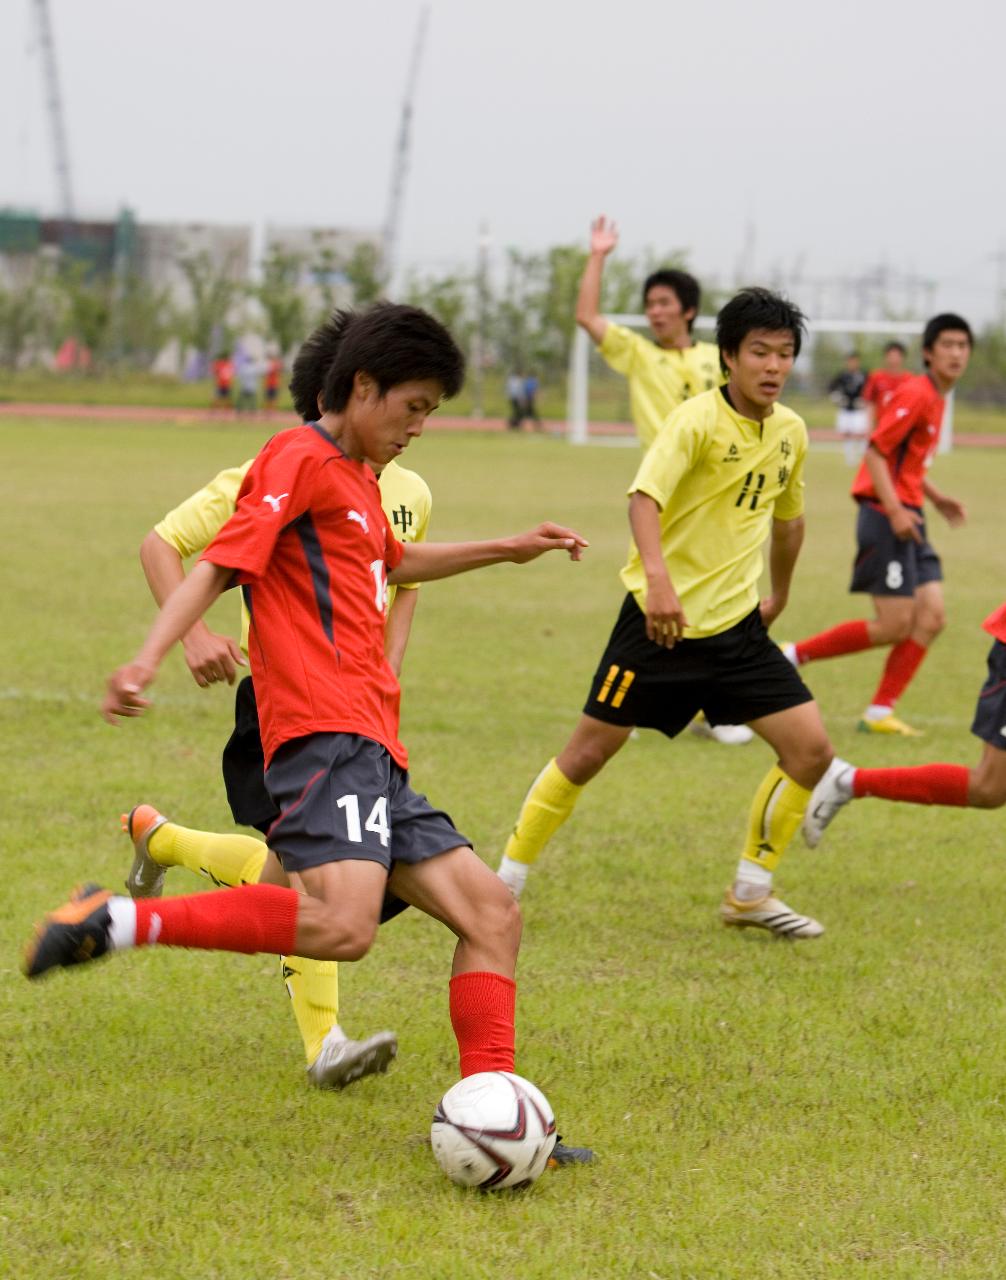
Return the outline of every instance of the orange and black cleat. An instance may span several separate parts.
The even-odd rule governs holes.
[[[109,948],[110,913],[107,905],[112,893],[95,884],[89,883],[77,887],[66,904],[46,916],[35,928],[35,936],[25,949],[22,968],[28,978],[35,979],[56,966],[66,967],[87,962],[104,955]]]
[[[547,1168],[556,1168],[576,1164],[586,1164],[593,1163],[596,1159],[594,1151],[588,1148],[567,1146],[559,1136],[547,1164]]]

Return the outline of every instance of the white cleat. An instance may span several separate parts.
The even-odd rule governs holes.
[[[813,791],[804,816],[802,827],[805,842],[811,850],[817,847],[827,827],[841,808],[853,798],[853,776],[856,768],[845,761],[835,757]]]
[[[510,891],[514,899],[519,901],[525,886],[529,870],[529,864],[522,863],[504,854],[497,872],[499,877]]]
[[[319,1088],[341,1089],[356,1080],[368,1075],[386,1072],[391,1062],[397,1056],[397,1039],[394,1033],[385,1031],[374,1035],[363,1041],[332,1037],[331,1033],[325,1040],[317,1057],[307,1069],[309,1082]]]
[[[750,742],[754,736],[753,732],[747,725],[711,725],[705,717],[700,715],[693,719],[689,726],[691,732],[702,738],[714,741],[723,745],[744,745]]]
[[[779,646],[783,654],[790,663],[795,667],[799,667],[800,663],[797,655],[797,651],[795,643],[789,642],[782,642]]]
[[[732,889],[728,889],[720,906],[720,916],[724,925],[741,928],[753,927],[765,930],[779,937],[794,939],[816,938],[824,933],[824,926],[815,919],[793,911],[781,900],[770,894],[762,898],[748,902],[735,899]]]

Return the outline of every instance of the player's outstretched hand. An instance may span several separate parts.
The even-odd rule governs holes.
[[[679,599],[668,581],[666,584],[651,584],[648,589],[646,601],[646,630],[648,638],[657,644],[670,649],[683,637],[683,632],[688,623]]]
[[[201,687],[206,687],[225,680],[230,686],[234,683],[238,666],[245,666],[246,662],[237,643],[231,638],[215,633],[204,627],[201,631],[195,627],[185,639],[183,645],[186,662],[197,684]]]
[[[549,551],[556,550],[566,550],[573,561],[581,560],[582,551],[589,546],[589,542],[574,530],[546,521],[533,530],[515,537],[511,541],[511,560],[519,564],[526,563]]]
[[[601,215],[591,223],[591,233],[590,248],[591,252],[607,256],[618,244],[618,233],[616,224],[604,215]]]
[[[892,530],[898,539],[904,541],[912,540],[920,544],[922,543],[921,527],[923,523],[923,518],[920,514],[901,505],[896,512],[890,516]]]
[[[138,663],[131,663],[119,668],[108,678],[105,695],[101,705],[101,714],[108,723],[115,725],[118,717],[135,717],[141,715],[146,708],[150,706],[150,701],[141,696],[144,689],[152,682],[155,673],[150,668]]]

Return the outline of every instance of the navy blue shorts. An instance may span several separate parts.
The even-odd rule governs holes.
[[[673,738],[702,710],[711,724],[742,724],[814,700],[798,673],[767,633],[758,608],[723,633],[707,638],[680,640],[670,650],[650,640],[646,635],[645,616],[631,593],[624,602],[592,684],[584,714],[614,725],[654,728]]]
[[[988,653],[988,675],[979,696],[971,729],[972,733],[986,743],[1001,750],[1006,750],[1006,645],[997,639]]]
[[[394,862],[415,864],[472,842],[458,832],[449,816],[410,788],[408,773],[397,764],[385,747],[360,735],[341,733],[316,733],[283,744],[274,755],[265,774],[266,786],[281,812],[266,836],[270,848],[278,855],[286,872],[298,871],[336,861],[363,860],[378,862],[390,873]]]
[[[860,503],[857,521],[857,552],[849,590],[853,593],[863,593],[875,596],[912,597],[918,587],[930,582],[943,580],[942,569],[938,555],[926,539],[925,522],[920,526],[921,544],[912,539],[902,540],[895,536],[889,518],[866,501]],[[921,508],[907,508],[922,516]]]

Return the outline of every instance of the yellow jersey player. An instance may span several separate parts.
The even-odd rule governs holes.
[[[832,750],[813,696],[766,631],[785,606],[804,531],[803,470],[808,441],[804,421],[777,402],[800,347],[805,322],[799,308],[765,289],[748,289],[737,295],[719,314],[716,334],[728,384],[690,399],[671,416],[644,457],[630,490],[629,515],[634,543],[621,577],[627,593],[579,722],[564,749],[540,772],[525,800],[498,872],[517,897],[544,844],[570,814],[582,789],[623,746],[635,726],[654,728],[674,738],[701,709],[712,723],[746,723],[773,748],[778,758],[756,791],[737,872],[719,911],[725,925],[758,927],[789,938],[811,938],[824,931],[817,921],[792,910],[773,894],[773,871],[801,822],[812,790],[832,760]],[[765,543],[769,542],[770,596],[759,602],[758,586]]]
[[[304,1044],[310,1082],[321,1087],[341,1087],[362,1076],[386,1069],[398,1049],[393,1032],[381,1032],[362,1041],[350,1040],[339,1025],[337,962],[284,956],[281,969]],[[134,897],[161,896],[167,868],[181,865],[221,886],[257,883],[268,851],[263,841],[245,835],[202,832],[169,823],[151,805],[139,805],[125,818],[124,825],[133,839],[137,852],[126,884]],[[203,552],[234,513],[240,488],[253,460],[226,470],[164,517],[145,538],[140,557],[152,594],[161,605],[184,577],[183,560]],[[235,699],[235,728],[223,752],[224,781],[235,822],[266,833],[279,814],[263,780],[264,761],[254,689],[250,676],[239,682]],[[431,491],[421,476],[391,460],[379,475],[381,504],[400,542],[421,542],[427,537],[432,505]],[[186,661],[197,683],[205,687],[223,680],[233,684],[237,666],[247,665],[249,616],[243,602],[240,648],[230,637],[215,634],[200,619],[182,640]],[[334,351],[337,333],[324,325],[306,341],[294,364],[291,389],[298,412],[307,420],[317,404],[323,377]],[[400,672],[418,596],[416,585],[389,584],[385,653],[397,677]],[[382,917],[394,915],[403,905],[388,897]]]
[[[640,444],[646,449],[653,443],[670,414],[689,398],[719,386],[723,380],[717,345],[693,340],[692,331],[701,300],[701,288],[695,277],[680,269],[662,268],[650,274],[643,284],[643,303],[653,340],[609,320],[600,311],[601,289],[604,261],[618,243],[617,226],[603,215],[592,223],[590,249],[579,292],[575,319],[596,344],[598,352],[610,367],[627,377],[632,417]],[[745,725],[712,725],[700,714],[689,727],[693,733],[726,745],[744,745],[752,740],[753,734]]]

